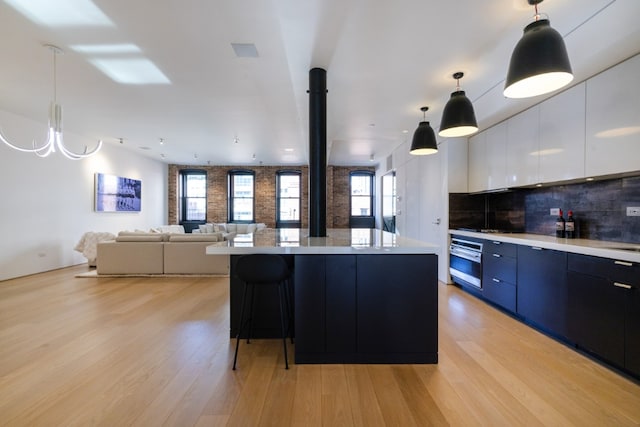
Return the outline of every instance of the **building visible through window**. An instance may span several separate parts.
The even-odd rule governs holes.
[[[180,171],[180,221],[206,221],[206,205],[207,183],[207,176],[205,171],[194,170]]]
[[[300,197],[301,191],[301,173],[298,171],[280,171],[276,174],[277,184],[277,202],[276,200],[277,209],[276,228],[299,228],[301,225],[300,219],[301,201]]]
[[[229,172],[229,209],[228,216],[230,222],[254,222],[254,194],[255,172],[241,170],[239,171],[233,171]]]
[[[373,215],[373,180],[374,176],[373,172],[365,171],[354,171],[350,173],[350,228],[375,228],[375,219]]]

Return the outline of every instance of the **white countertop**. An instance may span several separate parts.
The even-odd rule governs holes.
[[[304,254],[435,254],[439,250],[437,245],[411,239],[391,233],[376,229],[327,229],[327,237],[309,237],[309,229],[265,229],[253,234],[239,234],[229,241],[213,243],[205,248],[208,255],[223,254],[237,255],[252,253]]]
[[[454,234],[460,236],[465,236],[508,243],[540,247],[555,250],[627,261],[640,263],[640,252],[637,252],[614,248],[640,248],[640,244],[634,244],[606,241],[583,239],[574,239],[558,238],[554,236],[523,233],[486,233],[457,230],[449,230],[449,234]]]

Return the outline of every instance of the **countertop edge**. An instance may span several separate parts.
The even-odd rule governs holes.
[[[540,235],[525,233],[486,233],[457,230],[449,230],[449,235],[465,236],[480,239],[497,241],[522,245],[534,246],[554,250],[613,259],[624,261],[640,263],[640,252],[634,252],[617,249],[611,249],[611,247],[629,247],[631,248],[640,246],[627,243],[582,239],[574,239],[558,238],[554,236]]]

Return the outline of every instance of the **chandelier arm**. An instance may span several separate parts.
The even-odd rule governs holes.
[[[0,130],[0,140],[7,145],[12,148],[18,151],[31,153],[35,153],[42,150],[46,149],[49,144],[48,142],[44,145],[41,147],[37,147],[35,143],[35,139],[33,142],[33,148],[26,148],[18,146],[10,142],[9,141]]]
[[[100,150],[102,146],[102,140],[99,140],[97,145],[90,151],[88,151],[88,147],[86,145],[83,153],[77,153],[70,150],[64,145],[62,136],[61,132],[56,135],[56,144],[61,153],[66,157],[72,160],[77,160],[88,157],[94,154]]]

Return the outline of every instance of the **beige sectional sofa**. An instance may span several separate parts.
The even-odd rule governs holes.
[[[115,240],[97,243],[97,273],[101,275],[134,274],[153,274],[204,274],[229,275],[229,255],[206,255],[206,246],[224,241],[221,233],[194,234],[146,233],[142,232],[120,232]]]

